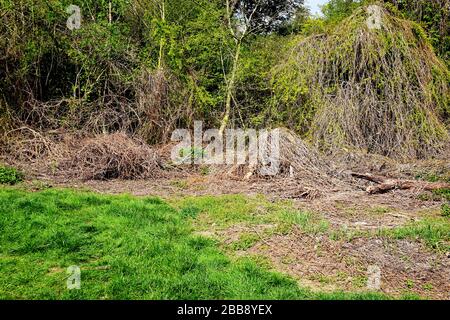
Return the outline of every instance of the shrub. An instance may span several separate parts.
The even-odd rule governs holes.
[[[23,181],[24,176],[23,173],[14,168],[6,166],[1,166],[0,164],[0,184],[8,184],[13,185]]]
[[[442,215],[445,217],[450,217],[450,203],[445,203],[447,204],[443,204],[441,209],[442,211]]]

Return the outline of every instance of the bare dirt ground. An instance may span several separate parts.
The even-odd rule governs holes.
[[[321,290],[342,290],[357,291],[366,288],[366,275],[369,265],[378,266],[381,270],[381,290],[390,295],[398,296],[408,292],[413,292],[425,297],[437,299],[450,299],[450,260],[447,256],[434,253],[420,243],[403,240],[396,240],[357,238],[350,241],[335,241],[323,236],[309,236],[298,231],[288,235],[276,235],[250,248],[249,253],[267,256],[276,268],[299,279],[300,283]]]
[[[414,192],[398,190],[384,194],[368,195],[364,190],[333,190],[319,194],[311,198],[302,196],[306,190],[299,185],[297,194],[290,188],[289,192],[283,193],[284,188],[288,188],[289,183],[284,183],[282,187],[269,180],[256,179],[248,181],[212,176],[191,175],[172,179],[142,180],[77,181],[57,180],[50,181],[52,185],[62,187],[85,188],[101,193],[116,194],[128,193],[137,196],[144,196],[153,195],[165,198],[176,196],[193,196],[239,194],[251,195],[262,194],[273,200],[282,199],[292,199],[297,208],[313,211],[321,214],[336,227],[360,229],[375,229],[381,227],[397,227],[411,221],[419,220],[425,213],[439,210],[442,202],[436,201],[424,201],[419,199],[421,191]]]

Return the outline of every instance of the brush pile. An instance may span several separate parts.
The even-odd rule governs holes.
[[[285,128],[279,128],[272,131],[268,137],[268,141],[263,146],[259,144],[259,148],[266,148],[259,151],[258,165],[254,166],[250,165],[244,165],[229,167],[225,168],[225,172],[245,180],[252,178],[250,177],[261,179],[270,179],[273,184],[281,184],[277,188],[283,192],[303,192],[307,189],[328,189],[343,183],[334,178],[335,174],[331,165],[314,147],[309,145],[293,132]],[[278,142],[273,144],[273,139],[277,139]],[[266,159],[260,159],[263,153]],[[274,147],[278,150],[276,153]]]
[[[10,162],[19,165],[27,163],[26,170],[36,176],[45,176],[60,177],[70,179],[95,180],[124,179],[157,178],[162,175],[162,165],[158,155],[145,143],[130,137],[123,133],[118,133],[89,136],[74,135],[58,132],[39,133],[30,128],[25,127],[15,131],[15,136],[10,136],[9,147]]]
[[[63,162],[63,166],[68,166],[68,171],[77,174],[81,174],[82,179],[87,180],[131,179],[148,178],[159,176],[161,167],[156,154],[153,150],[144,143],[131,139],[125,133],[116,133],[114,134],[97,136],[93,138],[89,138],[80,143],[80,149],[73,153],[72,157],[68,160]]]

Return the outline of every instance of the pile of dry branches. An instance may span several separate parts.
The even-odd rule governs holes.
[[[263,159],[259,158],[258,165],[254,166],[250,165],[230,166],[226,167],[224,171],[228,176],[232,176],[246,180],[253,178],[266,180],[270,178],[272,188],[280,191],[284,197],[308,197],[315,196],[320,192],[332,189],[339,185],[343,186],[345,182],[339,181],[336,177],[330,164],[314,147],[307,144],[297,135],[293,132],[285,128],[279,128],[272,131],[268,138],[268,143],[258,146],[266,149],[264,150],[259,150],[259,154],[264,154],[268,157],[265,164],[261,163]],[[272,174],[267,175],[267,170],[268,166],[271,170]],[[272,144],[274,138],[278,138],[278,143]],[[274,153],[273,147],[275,146],[279,151]],[[263,187],[268,184],[262,184]]]
[[[128,179],[147,178],[161,176],[161,166],[155,152],[144,143],[131,139],[123,133],[116,133],[108,135],[100,135],[93,138],[86,139],[80,143],[80,149],[73,153],[72,157],[68,161],[64,161],[63,165],[68,166],[69,171],[77,174],[81,174],[82,179],[89,180]]]
[[[54,131],[45,133],[40,133],[27,127],[10,132],[9,151],[9,162],[14,163],[19,167],[26,165],[26,171],[38,176],[56,176],[89,180],[156,178],[162,175],[162,165],[158,155],[144,142],[132,138],[123,133],[105,134],[86,137]]]

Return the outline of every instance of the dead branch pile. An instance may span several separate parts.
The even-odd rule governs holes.
[[[312,183],[316,186],[332,184],[330,175],[331,171],[330,165],[319,153],[314,147],[308,145],[297,135],[291,131],[283,128],[284,129],[277,129],[279,135],[280,163],[280,175],[288,177],[305,182]]]
[[[263,164],[260,158],[257,166],[235,166],[227,168],[227,176],[233,175],[241,179],[247,179],[254,178],[268,180],[255,187],[263,192],[269,190],[263,190],[269,188],[271,193],[279,193],[280,196],[290,198],[313,198],[318,196],[323,192],[337,187],[341,188],[346,188],[346,183],[337,178],[330,163],[313,147],[309,145],[293,132],[284,128],[279,128],[272,131],[267,144],[265,146],[266,150],[260,151],[269,156],[267,163]],[[267,171],[267,166],[272,167],[276,162],[277,168],[274,175],[268,175],[262,173]],[[278,136],[278,144],[272,145],[271,141]],[[278,146],[279,153],[273,153],[273,146]]]
[[[161,176],[161,165],[155,152],[144,143],[132,139],[123,133],[114,133],[116,134],[102,135],[86,139],[80,143],[80,149],[73,153],[71,158],[62,162],[62,167],[76,175],[81,175],[82,179],[87,180],[129,179],[146,178]]]
[[[64,157],[65,152],[61,145],[56,142],[55,135],[56,131],[52,132],[43,133],[33,129],[33,128],[27,126],[23,126],[9,131],[4,135],[5,150],[4,153],[6,153],[13,157],[13,160],[30,163],[38,162],[42,159],[59,159]]]
[[[126,179],[153,178],[160,177],[163,173],[162,162],[156,152],[143,142],[130,137],[123,133],[106,134],[91,136],[84,136],[80,134],[70,134],[60,131],[51,131],[42,133],[28,127],[23,127],[12,131],[7,134],[7,153],[2,155],[9,162],[21,168],[33,175],[43,177],[49,176],[65,178],[91,180]]]

